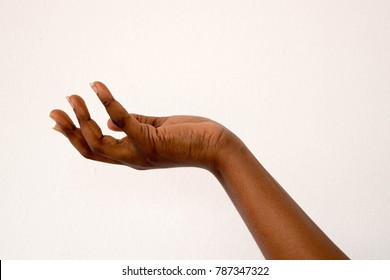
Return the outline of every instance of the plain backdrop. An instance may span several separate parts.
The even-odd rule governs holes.
[[[347,255],[354,259],[390,259],[390,35],[390,1],[273,1],[101,1],[56,1],[48,0],[22,1],[0,0],[0,107],[1,113],[0,164],[0,259],[263,259],[262,255],[240,217],[218,181],[208,171],[192,168],[141,171],[86,160],[79,155],[62,135],[50,129],[54,124],[48,116],[51,109],[58,108],[72,112],[64,96],[77,93],[85,98],[94,119],[102,126],[104,133],[111,133],[106,127],[107,113],[87,83],[96,80],[103,81],[130,112],[148,115],[188,114],[205,116],[220,122],[238,135],[266,168],[309,215]]]

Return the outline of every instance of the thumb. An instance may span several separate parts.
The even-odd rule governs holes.
[[[117,126],[115,125],[111,119],[109,119],[108,118],[107,125],[110,130],[117,131],[122,131],[122,129],[121,129]]]

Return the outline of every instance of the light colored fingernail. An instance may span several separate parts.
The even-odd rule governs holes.
[[[97,95],[98,93],[98,89],[94,82],[93,82],[89,84],[90,86]]]
[[[69,103],[74,110],[74,106],[72,102],[70,97],[68,96],[66,96],[66,98]]]
[[[64,135],[65,136],[66,136],[65,132],[57,123],[52,129]]]

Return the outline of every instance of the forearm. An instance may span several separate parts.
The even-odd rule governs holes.
[[[305,213],[263,167],[241,141],[237,140],[237,144],[231,145],[230,149],[221,150],[220,158],[213,172],[224,187],[249,229],[266,259],[349,259],[321,230]]]

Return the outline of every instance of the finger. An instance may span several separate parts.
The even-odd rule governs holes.
[[[153,126],[156,128],[164,124],[168,117],[157,117],[147,116],[136,114],[129,114],[130,116],[134,118],[142,124],[148,124]],[[115,131],[122,131],[122,129],[115,125],[111,119],[109,119],[107,123],[108,128]]]
[[[109,115],[113,123],[130,137],[137,140],[141,140],[143,138],[141,125],[135,118],[131,117],[123,106],[117,101],[114,98],[108,89],[103,83],[99,82],[91,83],[91,87],[95,92],[105,107],[107,112]]]
[[[67,130],[71,131],[72,130],[76,128],[76,127],[73,122],[67,114],[61,110],[56,109],[51,111],[49,116],[60,126],[62,130],[66,133]]]
[[[89,147],[87,143],[82,135],[81,130],[75,126],[69,116],[64,112],[60,110],[53,110],[50,114],[50,116],[56,123],[55,127],[53,128],[63,134],[71,143],[82,156],[88,159],[107,163],[118,164],[122,164],[118,161],[108,158],[104,157],[93,152]]]
[[[80,125],[80,130],[82,135],[90,149],[94,153],[113,160],[118,161],[122,161],[125,156],[127,151],[123,141],[120,141],[114,137],[108,136],[103,135],[101,129],[93,119],[91,119],[89,112],[84,101],[81,97],[76,95],[73,95],[68,98],[69,102],[73,108]]]
[[[52,129],[57,131],[58,132],[62,134],[66,137],[66,134],[64,130],[57,124],[55,124],[55,125]]]

